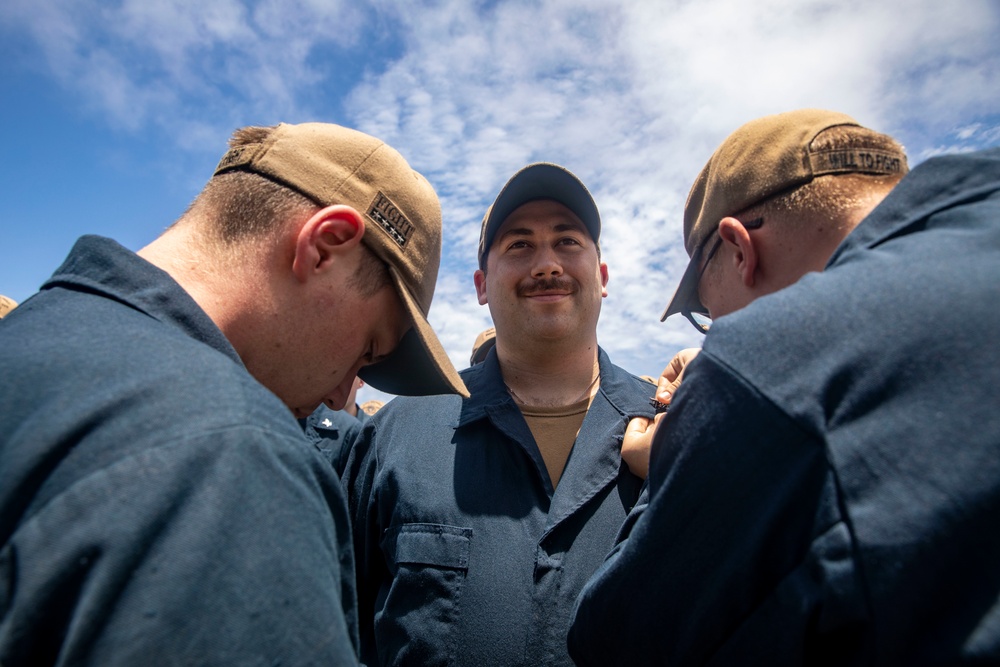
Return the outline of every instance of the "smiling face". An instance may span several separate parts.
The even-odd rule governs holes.
[[[579,218],[563,204],[549,200],[538,200],[524,204],[513,211],[501,225],[488,252],[485,271],[475,271],[475,281],[480,304],[488,304],[496,328],[498,341],[506,340],[511,345],[551,342],[582,343],[596,340],[596,327],[608,277],[607,266],[600,262],[596,244]]]

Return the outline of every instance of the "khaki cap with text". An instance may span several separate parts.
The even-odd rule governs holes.
[[[803,185],[821,175],[855,173],[883,175],[907,173],[907,162],[904,152],[854,146],[848,149],[813,149],[813,140],[823,131],[836,126],[860,126],[853,118],[843,113],[814,109],[805,109],[763,117],[746,123],[726,138],[699,174],[690,191],[684,210],[684,242],[690,261],[678,287],[662,316],[661,322],[672,314],[702,309],[698,292],[698,279],[701,251],[724,217],[736,214],[771,197]]]
[[[322,206],[347,205],[357,210],[367,221],[363,243],[386,264],[394,286],[413,323],[397,347],[384,361],[362,368],[358,376],[381,391],[402,395],[422,395],[452,393],[468,396],[468,392],[426,319],[434,292],[440,260],[442,228],[440,205],[434,189],[397,151],[380,140],[358,131],[328,123],[279,124],[264,142],[231,148],[222,158],[214,174],[237,170],[257,173],[298,192]]]

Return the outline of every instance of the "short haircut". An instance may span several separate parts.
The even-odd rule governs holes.
[[[737,219],[745,220],[777,213],[818,214],[827,218],[837,218],[855,209],[868,200],[872,194],[886,194],[904,177],[904,172],[886,175],[857,173],[821,175],[801,186],[778,193],[733,215]],[[904,153],[903,147],[892,137],[863,127],[848,125],[842,125],[829,128],[818,134],[811,144],[812,150],[845,150],[872,149],[890,152]]]
[[[353,288],[358,290],[362,297],[370,297],[386,286],[392,285],[387,264],[380,259],[368,248],[362,245],[363,254],[360,265],[348,284]]]
[[[210,231],[217,240],[228,246],[244,241],[271,238],[280,231],[289,219],[304,218],[319,210],[320,204],[299,192],[265,176],[245,171],[235,170],[214,176],[207,184],[189,208],[187,212],[196,212],[205,216]],[[352,277],[349,286],[359,290],[364,297],[370,297],[391,282],[387,265],[368,248],[362,245],[363,254],[359,268]],[[246,145],[266,142],[276,127],[249,126],[236,130],[228,142],[231,149]]]
[[[236,170],[213,176],[188,210],[206,214],[216,238],[226,244],[270,236],[289,218],[306,216],[320,208],[319,204],[299,192],[258,174]],[[266,141],[275,127],[245,127],[236,130],[229,141],[230,149]]]

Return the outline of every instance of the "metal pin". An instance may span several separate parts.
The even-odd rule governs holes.
[[[665,403],[661,402],[654,398],[649,399],[649,404],[653,407],[656,414],[667,412],[669,405]]]

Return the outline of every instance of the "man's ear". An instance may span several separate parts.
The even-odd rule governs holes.
[[[738,219],[731,217],[724,217],[719,224],[718,233],[724,244],[728,245],[732,252],[732,263],[745,287],[753,287],[755,282],[759,259],[759,249],[754,242],[748,231]]]
[[[311,216],[300,228],[295,240],[295,253],[293,261],[293,272],[299,281],[304,282],[309,275],[325,269],[332,261],[357,247],[361,242],[365,232],[365,221],[355,208],[344,205],[335,205],[321,209]]]
[[[488,302],[486,293],[485,278],[485,274],[483,270],[477,269],[474,273],[474,279],[479,305],[486,305]]]
[[[608,297],[607,286],[609,279],[609,275],[608,268],[606,263],[602,262],[600,265],[600,270],[602,289],[602,297]]]

